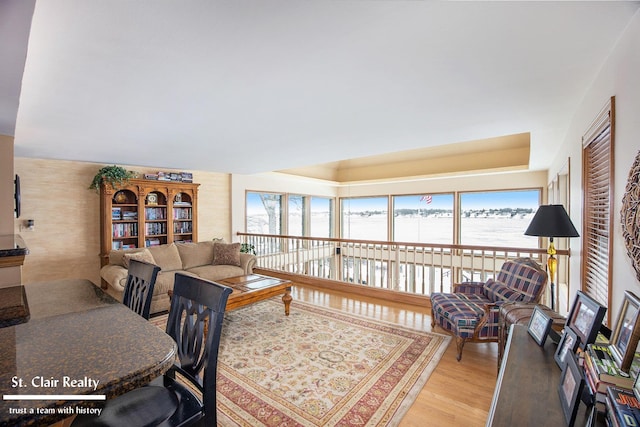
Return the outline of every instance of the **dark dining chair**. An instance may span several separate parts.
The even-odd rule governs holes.
[[[129,263],[127,279],[123,295],[123,303],[139,315],[148,320],[150,316],[150,310],[153,293],[157,276],[161,268],[157,265],[133,259],[130,259]]]
[[[173,295],[167,323],[166,331],[177,343],[178,360],[166,374],[147,385],[107,401],[100,417],[83,415],[76,418],[71,426],[111,426],[115,427],[158,426],[181,426],[192,425],[217,426],[216,401],[216,381],[218,352],[226,303],[233,289],[213,282],[176,272]]]

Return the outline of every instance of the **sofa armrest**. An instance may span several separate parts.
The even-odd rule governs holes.
[[[468,295],[484,295],[484,283],[480,282],[462,282],[464,283],[454,284],[453,293],[460,293]]]
[[[100,271],[100,275],[102,279],[106,282],[113,288],[119,292],[123,292],[125,287],[128,274],[128,269],[118,265],[109,264],[102,267]]]
[[[257,260],[256,256],[252,254],[241,252],[240,255],[240,263],[241,263],[240,267],[244,270],[244,274],[247,275],[253,274],[253,268],[255,267]]]

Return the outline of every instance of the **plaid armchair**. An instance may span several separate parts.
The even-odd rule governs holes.
[[[532,302],[539,302],[547,281],[547,274],[537,263],[529,258],[521,258],[505,262],[495,279],[490,279],[483,283],[479,282],[468,282],[455,285],[452,293],[434,293],[430,296],[431,301],[432,329],[436,324],[456,337],[457,353],[457,360],[460,361],[465,342],[470,341],[475,342],[498,341],[499,310],[502,304],[509,301]]]

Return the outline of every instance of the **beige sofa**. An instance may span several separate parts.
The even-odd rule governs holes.
[[[100,275],[107,287],[106,291],[121,302],[127,276],[129,259],[137,259],[153,263],[161,267],[156,282],[151,305],[151,314],[168,310],[170,303],[167,291],[173,288],[176,272],[191,274],[205,279],[214,281],[230,277],[252,274],[257,259],[254,255],[239,252],[240,243],[228,244],[210,241],[196,243],[174,243],[145,248],[122,250],[113,250],[109,255],[109,263],[101,268]]]

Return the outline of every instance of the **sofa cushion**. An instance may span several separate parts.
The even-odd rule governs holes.
[[[503,284],[492,279],[488,279],[484,286],[485,294],[488,299],[492,302],[505,301],[519,301],[523,298],[523,294],[514,289],[508,287]]]
[[[240,243],[234,243],[228,244],[216,242],[213,245],[213,258],[212,265],[231,265],[241,267],[240,256]]]
[[[187,272],[197,276],[206,280],[215,281],[232,277],[242,276],[246,274],[245,270],[241,267],[230,265],[209,265],[207,266],[200,266],[189,269]]]
[[[127,253],[123,254],[123,263],[125,268],[129,268],[129,261],[132,259],[139,261],[155,264],[156,263],[154,257],[148,249],[144,248],[143,250],[135,252]]]
[[[174,285],[175,276],[176,272],[172,271],[166,272],[160,271],[157,276],[155,285],[154,290],[154,295],[168,295],[168,291],[173,289]]]
[[[112,250],[109,254],[109,264],[116,265],[127,268],[124,262],[124,254],[136,253],[144,251],[147,248],[133,248],[135,249],[117,250]]]
[[[167,245],[162,245],[150,247],[149,250],[155,260],[155,264],[161,267],[162,271],[182,270],[182,262],[177,248],[175,242]]]
[[[182,262],[182,268],[186,270],[194,267],[206,265],[211,265],[213,261],[213,251],[214,241],[203,241],[205,242],[193,243],[181,243],[176,245]]]

